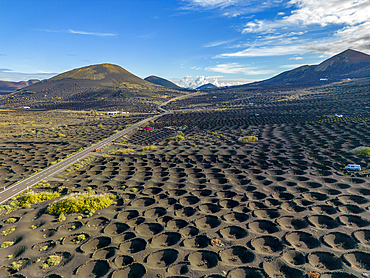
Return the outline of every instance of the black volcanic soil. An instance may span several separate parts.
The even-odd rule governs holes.
[[[64,181],[50,182],[50,187],[36,190],[55,190],[62,185],[69,188],[68,193],[94,190],[98,193],[112,192],[118,196],[113,205],[92,215],[70,214],[64,222],[57,222],[57,217],[45,214],[45,208],[52,200],[0,216],[0,232],[14,226],[14,232],[1,238],[0,244],[6,241],[14,241],[14,245],[0,250],[0,274],[6,277],[15,274],[25,277],[225,277],[308,277],[309,272],[319,273],[323,277],[367,277],[370,273],[370,206],[369,157],[350,153],[353,148],[370,145],[368,99],[363,85],[348,87],[347,83],[341,87],[323,88],[319,91],[295,91],[283,97],[295,96],[289,100],[277,101],[275,93],[252,96],[254,101],[246,99],[249,93],[234,92],[249,106],[226,104],[225,92],[218,92],[170,104],[183,107],[208,101],[213,109],[167,115],[150,124],[152,131],[138,130],[123,138],[128,144],[116,142],[104,151],[105,156],[99,156],[87,166],[63,176]],[[43,270],[39,267],[52,254],[62,254],[62,263]],[[364,169],[358,173],[348,173],[342,168],[349,163],[359,163]],[[244,144],[238,143],[238,137],[258,136],[258,141]],[[22,266],[17,272],[11,268],[13,262],[22,262]],[[181,130],[184,139],[168,140]],[[115,154],[118,150],[133,149],[129,154]],[[87,238],[77,243],[74,239],[81,233]],[[18,220],[12,224],[4,224],[11,216]],[[157,148],[142,150],[154,143]],[[341,118],[335,117],[334,113],[343,114]],[[353,103],[347,101],[355,96]]]
[[[56,111],[1,110],[0,115],[0,188],[6,187],[22,178],[31,174],[37,170],[46,168],[51,163],[63,158],[79,149],[90,145],[90,142],[95,142],[99,139],[105,138],[119,130],[123,129],[128,125],[143,119],[142,115],[118,116],[114,117],[108,116],[97,116],[92,112],[80,113],[69,111],[60,112]]]

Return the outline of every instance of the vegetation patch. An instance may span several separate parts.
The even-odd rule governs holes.
[[[59,197],[61,194],[62,193],[46,192],[35,193],[34,191],[30,191],[18,198],[18,206],[22,208],[28,207],[32,204],[38,203],[43,201],[53,199]]]
[[[2,235],[5,236],[10,234],[15,231],[16,228],[15,227],[11,227],[1,232]]]
[[[244,136],[246,137],[242,137],[237,140],[241,143],[255,142],[258,141],[258,137],[254,136]]]
[[[22,261],[17,261],[19,262],[12,262],[12,270],[17,271],[22,267]]]
[[[153,150],[157,148],[156,146],[147,146],[143,148],[142,151]]]
[[[114,154],[119,155],[126,154],[130,154],[134,153],[134,150],[129,148],[125,149],[121,150],[123,149],[117,150],[115,151]]]
[[[52,255],[48,257],[45,263],[42,264],[41,268],[44,269],[49,268],[49,267],[57,265],[62,261],[63,257],[58,255]]]
[[[0,246],[2,248],[6,248],[11,246],[15,243],[12,241],[4,241]]]
[[[168,140],[181,140],[185,139],[184,134],[183,132],[177,132],[174,136],[169,138]]]
[[[370,156],[370,147],[366,147],[363,146],[356,148],[353,150],[352,149],[352,153],[359,155],[365,155]]]
[[[79,213],[83,212],[88,213],[93,213],[97,210],[106,208],[112,204],[113,200],[116,196],[111,194],[103,194],[97,195],[89,193],[74,193],[70,195],[63,198],[49,206],[47,210],[49,214],[53,214],[58,215],[62,214]]]
[[[3,223],[8,224],[12,224],[16,222],[18,220],[15,218],[9,218]]]
[[[80,242],[85,240],[86,239],[86,235],[84,234],[80,234],[76,236],[77,237],[73,239],[73,242],[77,243],[81,243]]]

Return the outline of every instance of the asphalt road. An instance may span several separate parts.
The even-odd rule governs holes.
[[[113,140],[115,140],[122,136],[139,127],[152,120],[154,120],[164,115],[171,113],[171,110],[167,110],[162,107],[172,101],[184,98],[190,97],[199,93],[192,93],[194,94],[183,95],[172,99],[158,106],[158,110],[159,110],[165,113],[158,115],[143,120],[122,131],[111,136],[69,157],[54,165],[50,166],[34,175],[22,181],[11,186],[0,192],[0,204],[1,204],[13,197],[17,196],[24,191],[35,185],[43,180],[45,180],[66,168],[74,164],[80,160],[92,154],[94,149],[100,149],[105,146],[111,144]]]

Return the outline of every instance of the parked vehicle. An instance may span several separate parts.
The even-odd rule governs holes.
[[[98,152],[100,150],[98,149],[94,149],[93,153],[94,152]]]
[[[357,171],[361,171],[361,166],[356,164],[348,164],[345,168],[346,170]]]

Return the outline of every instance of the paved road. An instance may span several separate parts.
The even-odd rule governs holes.
[[[143,120],[122,131],[111,136],[98,143],[94,144],[83,150],[69,157],[54,165],[50,166],[36,174],[22,181],[7,188],[0,193],[0,204],[19,194],[40,182],[52,176],[66,168],[74,164],[85,157],[90,156],[94,149],[100,149],[105,146],[111,144],[113,140],[115,140],[122,136],[139,127],[152,120],[154,120],[172,112],[161,107],[172,101],[193,96],[194,95],[199,94],[197,93],[190,94],[181,96],[172,99],[158,106],[158,109],[165,113],[158,115],[154,116]]]

